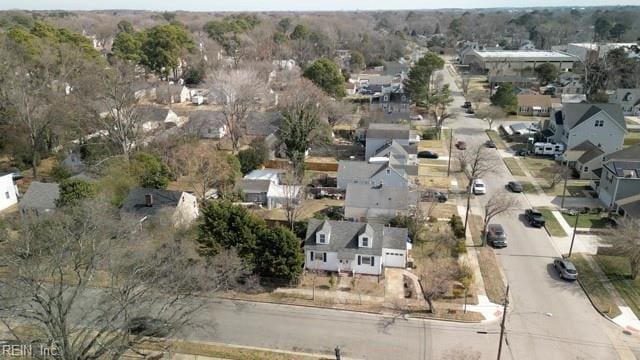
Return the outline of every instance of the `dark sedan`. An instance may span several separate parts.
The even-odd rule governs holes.
[[[523,188],[521,184],[515,181],[509,181],[507,185],[512,192],[519,193],[523,192]]]
[[[438,159],[439,155],[437,153],[429,151],[419,151],[417,155],[418,159],[419,158]]]

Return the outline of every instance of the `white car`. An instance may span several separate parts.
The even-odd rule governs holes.
[[[482,179],[476,179],[472,182],[472,186],[471,189],[473,193],[473,194],[477,195],[482,194],[486,194],[486,188],[485,184]]]
[[[410,116],[410,120],[423,120],[423,116],[419,114],[415,115]]]

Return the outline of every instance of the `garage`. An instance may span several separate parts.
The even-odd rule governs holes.
[[[399,250],[389,249],[384,249],[384,265],[387,267],[394,267],[405,268],[406,265],[405,252]]]

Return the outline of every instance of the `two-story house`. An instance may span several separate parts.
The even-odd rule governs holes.
[[[640,194],[640,145],[636,145],[604,156],[603,158],[602,169],[597,171],[600,175],[600,180],[597,186],[598,197],[606,207],[614,206],[617,201],[626,198]]]
[[[394,166],[390,161],[380,162],[370,162],[346,160],[342,160],[338,162],[337,187],[341,189],[346,189],[349,184],[363,184],[374,185],[385,184],[391,186],[396,186],[407,187],[409,184],[409,178],[407,173],[403,168]]]
[[[304,246],[305,258],[305,269],[313,271],[322,270],[320,271],[343,272],[357,274],[379,275],[383,273],[385,267],[406,268],[407,251],[410,247],[407,229],[401,228],[387,227],[381,224],[341,221],[310,219],[307,228]]]
[[[416,208],[419,197],[418,193],[405,186],[389,186],[386,184],[375,185],[357,184],[348,184],[346,191],[344,213],[344,217],[348,219],[359,220],[389,220],[400,215],[409,215]]]
[[[372,156],[384,146],[394,141],[402,146],[407,146],[419,142],[420,138],[412,135],[409,124],[377,123],[371,123],[366,132],[365,159],[369,159]]]
[[[568,103],[553,111],[547,130],[543,132],[549,141],[564,144],[566,149],[571,149],[578,145],[588,141],[600,148],[605,153],[610,153],[622,149],[624,137],[627,132],[626,124],[622,110],[619,104]]]
[[[609,100],[610,103],[615,103],[619,104],[622,108],[624,115],[633,116],[640,116],[640,88],[630,89],[618,88],[610,95]]]

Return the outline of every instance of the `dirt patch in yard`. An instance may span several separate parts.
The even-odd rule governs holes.
[[[437,218],[451,218],[452,214],[457,214],[457,206],[453,204],[447,204],[443,203],[441,204],[436,204],[431,213],[431,216]],[[426,202],[423,208],[428,208],[431,204]]]

